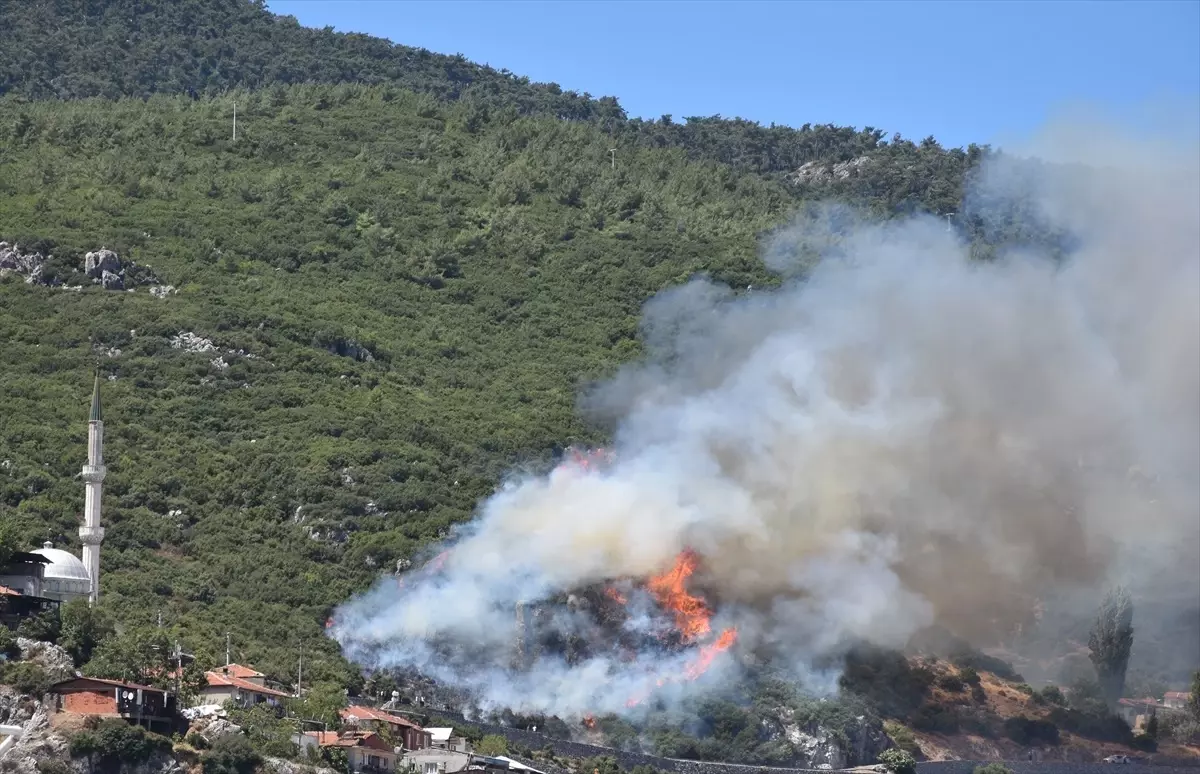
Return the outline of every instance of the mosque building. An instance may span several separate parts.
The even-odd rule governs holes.
[[[106,471],[103,461],[103,425],[100,395],[100,378],[97,373],[94,384],[88,428],[88,459],[82,470],[82,478],[85,484],[84,522],[79,531],[82,548],[82,559],[63,549],[54,548],[52,542],[46,542],[42,548],[31,552],[47,559],[41,583],[40,596],[64,602],[83,597],[93,603],[98,599],[100,587],[100,549],[104,536],[104,529],[101,525],[102,486]]]

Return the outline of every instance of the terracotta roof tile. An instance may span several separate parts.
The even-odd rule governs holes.
[[[208,686],[230,686],[239,688],[246,691],[271,696],[289,698],[290,694],[253,683],[237,677],[224,675],[213,671],[204,673]]]
[[[250,667],[238,664],[229,664],[230,665],[217,668],[211,671],[222,673],[232,677],[243,679],[258,678],[266,676]]]
[[[323,747],[354,747],[363,746],[383,750],[391,749],[375,732],[362,732],[348,731],[346,732],[309,732],[316,737],[319,745]]]
[[[338,711],[344,721],[357,720],[374,720],[386,722],[415,729],[419,731],[424,731],[419,725],[409,720],[374,708],[362,706],[351,706]]]

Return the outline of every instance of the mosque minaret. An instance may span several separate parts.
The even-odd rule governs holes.
[[[91,582],[89,601],[93,603],[98,599],[100,588],[100,549],[105,530],[101,525],[102,486],[106,471],[103,461],[103,424],[100,397],[100,377],[97,373],[94,385],[88,429],[88,460],[82,469],[82,475],[86,488],[85,497],[84,524],[78,529],[82,547],[82,560]]]
[[[107,472],[103,462],[103,425],[100,396],[100,378],[98,373],[95,379],[88,425],[88,459],[82,470],[82,478],[85,484],[85,499],[83,523],[79,530],[82,547],[82,561],[68,551],[57,549],[49,542],[35,552],[51,560],[45,568],[43,587],[45,596],[63,601],[86,596],[91,604],[99,598],[100,584],[100,549],[105,530],[101,525],[102,484]]]

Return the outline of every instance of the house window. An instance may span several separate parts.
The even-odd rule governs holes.
[[[423,774],[438,774],[438,766],[436,762],[426,762],[424,765],[424,769]]]
[[[368,766],[376,769],[381,768],[381,758],[378,756],[372,755],[368,757]]]

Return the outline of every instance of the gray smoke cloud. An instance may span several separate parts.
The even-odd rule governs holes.
[[[777,233],[765,247],[765,260],[786,277],[814,250],[825,260],[775,290],[740,293],[702,279],[664,292],[645,305],[645,357],[587,395],[585,408],[615,428],[615,460],[599,468],[561,467],[545,476],[515,476],[457,534],[436,570],[388,580],[338,610],[334,634],[349,657],[372,668],[401,667],[471,691],[481,706],[571,716],[645,711],[628,700],[651,692],[661,702],[734,682],[749,654],[761,654],[827,688],[832,674],[817,667],[855,641],[900,647],[922,628],[936,623],[978,643],[994,642],[1030,619],[1040,600],[1121,583],[1195,608],[1200,602],[1200,144],[1135,141],[1092,125],[1048,131],[1031,150],[1041,161],[998,155],[976,177],[970,199],[982,217],[997,216],[996,202],[1021,200],[1024,216],[1064,235],[1067,252],[1059,261],[1031,252],[978,263],[944,221],[923,217],[874,224],[850,211],[830,207]],[[512,669],[517,603],[553,599],[590,584],[662,573],[685,548],[701,560],[692,585],[714,608],[713,634],[680,651],[655,647],[597,648],[575,663],[549,654],[526,669]],[[724,627],[737,627],[739,643],[698,680],[679,679]],[[565,605],[542,625],[586,641],[604,639],[595,618]],[[623,626],[648,631],[664,616],[649,602]]]

